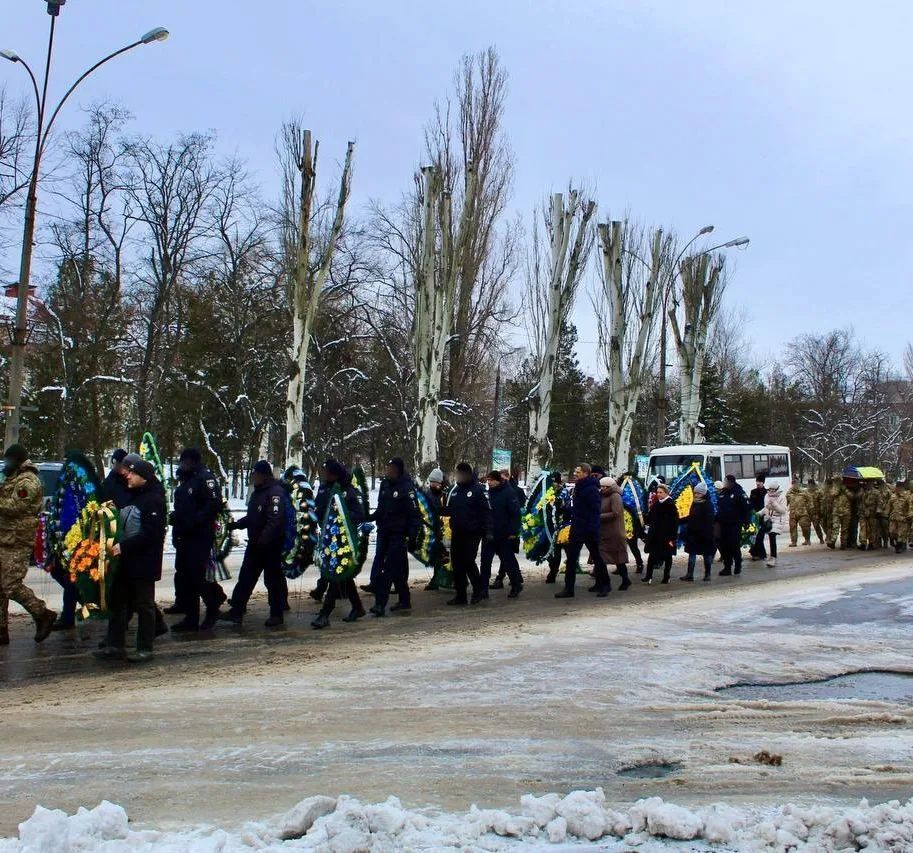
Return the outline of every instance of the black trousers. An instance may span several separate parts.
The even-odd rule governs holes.
[[[243,615],[254,589],[262,573],[267,590],[270,615],[280,617],[284,616],[288,595],[287,581],[282,568],[282,554],[279,548],[261,548],[257,546],[248,545],[242,562],[237,581],[231,596],[231,611],[238,615]]]
[[[634,557],[636,566],[640,569],[642,569],[644,561],[639,546],[639,541],[636,536],[626,540],[630,550]]]
[[[607,566],[600,553],[598,538],[595,534],[578,540],[573,540],[566,546],[567,554],[567,563],[565,573],[565,589],[570,592],[574,591],[578,566],[582,549],[585,545],[593,560],[596,585],[602,588],[611,589],[611,582]]]
[[[156,626],[155,582],[131,578],[123,570],[115,576],[110,588],[109,615],[107,642],[110,647],[125,648],[126,632],[131,616],[135,612],[138,617],[136,648],[140,651],[152,651]]]
[[[732,569],[733,565],[737,570],[741,570],[742,566],[741,533],[740,525],[721,525],[719,544],[719,550],[725,569]]]
[[[222,601],[221,587],[216,583],[207,580],[206,574],[211,552],[211,546],[194,545],[176,545],[175,576],[181,574],[182,599],[183,610],[189,623],[198,626],[200,619],[200,606],[201,600],[207,610],[217,611]]]
[[[377,549],[374,563],[372,567],[372,585],[375,589],[375,606],[385,608],[389,600],[391,589],[395,589],[401,603],[408,606],[410,602],[410,592],[408,582],[408,554],[406,536],[399,534],[379,534],[377,541]]]
[[[777,533],[769,532],[768,536],[770,557],[773,559],[777,559]]]
[[[337,601],[343,597],[347,597],[353,610],[363,612],[364,610],[362,602],[357,589],[356,580],[353,578],[340,583],[331,583],[327,581],[327,592],[320,613],[325,616],[329,616],[335,608]]]
[[[523,580],[516,554],[514,550],[516,540],[501,538],[482,542],[481,553],[480,588],[483,595],[489,586],[494,556],[498,558],[500,565],[498,578],[508,577],[511,587],[522,586]]]
[[[548,558],[547,563],[549,567],[548,576],[552,580],[556,579],[560,569],[562,554],[562,546],[555,545],[552,552]]]
[[[52,578],[62,587],[63,595],[62,609],[59,617],[61,622],[69,626],[75,625],[75,616],[78,603],[78,593],[76,584],[71,581],[69,572],[61,566],[59,560],[55,558],[50,571]]]
[[[672,555],[660,554],[650,554],[648,558],[646,577],[648,579],[652,579],[655,569],[662,564],[663,567],[663,579],[668,581],[670,577],[673,560]]]
[[[765,533],[762,527],[759,527],[754,543],[750,550],[751,555],[758,559],[766,559],[767,555],[764,541]]]
[[[451,550],[451,561],[457,600],[467,600],[468,584],[472,585],[473,595],[477,597],[482,594],[481,576],[476,561],[481,540],[481,534],[458,531],[454,531],[452,535]]]

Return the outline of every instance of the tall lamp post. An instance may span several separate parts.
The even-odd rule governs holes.
[[[666,376],[667,362],[667,348],[668,306],[669,298],[679,271],[679,265],[692,244],[702,236],[709,234],[715,229],[712,224],[703,228],[686,243],[671,265],[670,276],[663,289],[663,305],[661,323],[659,378],[657,397],[657,406],[656,441],[658,446],[663,445],[668,419],[667,408],[668,404]],[[748,237],[740,237],[698,252],[695,257],[706,255],[718,250],[745,246],[750,242]]]
[[[33,87],[37,111],[36,144],[26,203],[15,319],[12,335],[11,346],[8,404],[4,407],[7,413],[5,433],[5,446],[16,443],[19,437],[22,396],[25,368],[25,352],[28,339],[28,310],[30,274],[37,205],[37,190],[41,161],[50,132],[61,109],[79,85],[98,68],[118,56],[139,46],[164,41],[170,35],[167,29],[159,27],[149,31],[135,41],[109,54],[86,70],[68,89],[45,123],[47,111],[47,94],[53,49],[56,20],[66,0],[46,0],[50,23],[48,43],[43,82],[40,91],[37,79],[30,66],[12,50],[0,50],[0,58],[22,65],[29,76]]]

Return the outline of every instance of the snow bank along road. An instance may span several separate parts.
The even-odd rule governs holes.
[[[418,614],[310,634],[305,620],[278,634],[225,629],[212,641],[167,642],[156,664],[140,671],[101,667],[84,656],[98,632],[71,641],[65,656],[55,655],[55,636],[19,666],[14,657],[28,648],[22,639],[0,653],[2,719],[0,761],[0,836],[11,835],[38,803],[71,811],[107,799],[120,803],[137,823],[172,831],[211,822],[236,832],[247,822],[285,811],[306,797],[331,794],[333,806],[312,831],[319,835],[334,815],[365,808],[335,797],[344,793],[371,804],[394,794],[410,809],[429,806],[464,813],[471,802],[486,808],[508,808],[517,820],[520,795],[600,789],[621,817],[603,817],[650,829],[629,803],[655,795],[698,810],[714,803],[761,808],[785,803],[843,808],[864,796],[875,802],[913,794],[913,705],[855,700],[805,702],[731,699],[714,691],[740,681],[793,681],[864,669],[912,671],[913,563],[908,558],[805,552],[804,574],[778,568],[776,583],[753,583],[770,572],[753,568],[740,583],[638,590],[627,600],[555,602],[550,588],[531,583],[527,598],[453,614],[440,597],[420,596]],[[541,831],[525,823],[522,834],[548,841],[547,823],[575,820],[573,807],[549,801]],[[671,774],[654,780],[619,776],[618,771],[649,762],[672,765]],[[903,827],[901,812],[869,812],[863,821]],[[825,819],[802,812],[807,837]],[[764,752],[783,761],[779,767],[754,757]],[[282,821],[259,825],[268,837]],[[104,812],[118,833],[119,813]]]

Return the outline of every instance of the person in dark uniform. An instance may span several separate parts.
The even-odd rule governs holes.
[[[335,459],[328,459],[324,464],[324,477],[316,499],[317,516],[322,521],[326,515],[334,485],[338,485],[344,490],[344,499],[353,531],[364,521],[365,517],[361,497],[352,485],[351,477],[343,465]],[[342,582],[327,582],[327,591],[321,610],[311,624],[314,629],[322,629],[329,626],[329,616],[333,611],[339,598],[347,597],[351,606],[351,612],[342,621],[353,622],[366,615],[354,578]]]
[[[599,547],[600,519],[602,502],[598,481],[593,478],[591,465],[581,462],[574,471],[575,483],[572,502],[571,521],[565,573],[565,587],[554,596],[558,598],[574,598],[577,568],[582,549],[585,545],[594,562],[594,575],[596,586],[600,592],[611,592],[611,581],[607,566],[601,555]]]
[[[391,589],[395,589],[400,600],[390,608],[391,612],[411,610],[411,600],[408,582],[408,551],[413,548],[419,531],[421,520],[416,503],[414,483],[405,471],[405,464],[401,458],[395,456],[387,464],[384,478],[380,487],[377,508],[368,518],[377,524],[377,537],[375,559],[372,568],[371,584],[375,595],[375,603],[370,612],[379,618],[385,616]]]
[[[175,632],[192,632],[211,629],[217,620],[219,608],[225,597],[218,584],[206,579],[214,545],[216,520],[223,504],[219,486],[214,475],[203,465],[200,452],[195,448],[186,448],[181,452],[177,477],[179,484],[174,493],[173,508],[170,517],[173,541],[176,550],[175,565],[175,586],[181,590],[181,608],[186,617],[171,628]],[[205,619],[200,623],[200,603],[202,599],[206,609]]]
[[[267,628],[283,625],[287,594],[287,585],[282,566],[282,552],[285,535],[286,512],[285,503],[288,498],[283,486],[274,477],[271,463],[261,459],[254,466],[251,478],[253,489],[245,516],[228,524],[230,530],[247,529],[248,541],[237,582],[231,596],[231,607],[228,612],[219,616],[221,620],[241,625],[247,604],[262,573],[267,588],[270,615],[265,624]]]
[[[516,547],[519,541],[519,533],[521,512],[516,489],[504,476],[502,472],[493,470],[487,475],[488,497],[491,510],[493,538],[482,545],[483,552],[498,557],[501,571],[508,577],[510,584],[509,598],[517,598],[522,590],[523,581],[516,555]],[[492,561],[490,556],[486,563],[483,555],[483,566],[480,576],[480,591],[482,596],[487,599]],[[492,588],[504,588],[502,584]]]
[[[750,514],[749,503],[743,488],[739,485],[734,475],[728,474],[723,483],[718,484],[718,500],[717,521],[719,528],[719,540],[718,545],[724,568],[720,573],[721,576],[740,575],[742,570],[742,554],[741,547],[742,527],[749,522]]]
[[[494,537],[491,509],[485,489],[476,478],[470,465],[464,461],[457,465],[456,474],[457,483],[450,492],[443,514],[450,518],[451,540],[451,558],[456,596],[448,601],[448,605],[462,606],[470,603],[475,604],[484,599],[479,570],[476,561],[481,540],[492,541]],[[470,582],[473,590],[472,599],[467,597]]]
[[[522,518],[522,513],[526,503],[527,497],[525,490],[520,486],[517,468],[512,475],[508,469],[501,469],[499,473],[503,481],[509,485],[516,495],[520,512],[518,518]],[[496,555],[493,549],[488,550],[483,543],[480,573],[483,578],[490,578],[493,559]],[[504,589],[504,581],[508,573],[503,561],[499,561],[499,569],[495,580],[490,584],[489,589]],[[520,536],[518,527],[517,536],[512,539],[513,552],[516,556],[520,550]],[[483,588],[483,594],[488,597]]]
[[[112,455],[111,460],[111,467],[101,486],[100,498],[102,502],[113,502],[116,508],[121,509],[131,501],[131,495],[125,479],[126,469],[125,462],[128,456],[127,452],[122,449],[116,449]],[[141,459],[137,453],[130,456],[133,461]]]
[[[153,644],[156,633],[155,583],[161,579],[164,544],[166,533],[166,506],[164,488],[156,477],[154,467],[143,459],[126,462],[126,480],[132,499],[120,512],[121,540],[110,547],[110,556],[119,558],[119,564],[112,583],[109,606],[110,612],[106,644],[93,654],[104,659],[124,659],[137,663],[148,662],[153,656]],[[125,635],[132,613],[138,616],[136,651],[125,655]]]

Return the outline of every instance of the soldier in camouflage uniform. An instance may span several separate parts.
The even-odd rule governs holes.
[[[824,494],[814,479],[809,479],[806,493],[808,499],[810,520],[820,544],[824,544],[826,540],[825,532],[826,526],[824,523]]]
[[[886,483],[882,482],[878,484],[878,494],[879,498],[877,515],[878,521],[878,531],[880,539],[880,547],[884,548],[888,548],[890,543],[890,507],[892,491]]]
[[[811,522],[810,501],[807,491],[803,489],[799,481],[796,477],[786,496],[786,500],[789,511],[790,547],[797,547],[798,532],[801,527],[803,535],[803,545],[810,545]]]
[[[6,450],[3,461],[5,478],[0,485],[0,645],[9,645],[8,606],[11,599],[29,612],[36,624],[35,642],[41,642],[50,634],[57,614],[49,609],[24,583],[34,545],[39,513],[43,502],[43,492],[36,467],[29,461],[25,448],[15,443]]]
[[[839,536],[841,551],[847,548],[852,510],[852,501],[850,493],[838,475],[830,480],[830,498],[829,503],[830,511],[829,515],[830,521],[828,547],[834,550]]]
[[[881,547],[880,527],[878,517],[880,502],[880,495],[875,483],[863,483],[862,488],[862,493],[859,506],[860,523],[859,528],[859,550],[875,550]]]
[[[913,498],[905,483],[898,481],[890,494],[889,511],[889,533],[890,541],[897,553],[905,552],[909,540],[911,515],[913,515]]]

